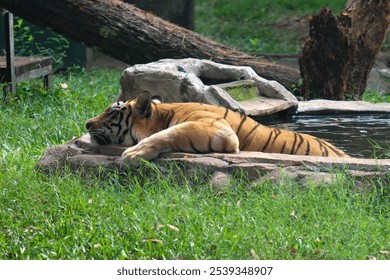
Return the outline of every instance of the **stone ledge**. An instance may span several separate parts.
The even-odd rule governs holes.
[[[199,169],[209,174],[220,172],[227,174],[234,174],[238,172],[243,172],[253,181],[269,179],[276,180],[284,175],[303,181],[313,180],[328,183],[333,181],[335,171],[341,171],[355,178],[376,179],[381,178],[387,181],[390,170],[390,159],[343,158],[333,158],[276,154],[256,152],[241,152],[237,154],[221,154],[217,153],[205,154],[169,153],[163,154],[157,159],[153,161],[154,166],[163,172],[168,164],[177,164],[178,168],[182,168],[186,173]],[[112,152],[117,155],[106,155],[80,147],[80,139],[76,139],[64,144],[51,147],[47,149],[37,165],[42,172],[49,173],[69,167],[73,170],[80,170],[84,172],[95,171],[102,168],[106,170],[126,171],[121,164],[119,153],[122,149],[117,147],[106,149],[102,152]]]
[[[302,115],[314,115],[337,114],[390,114],[390,103],[373,103],[361,101],[343,101],[321,100],[312,100],[310,101],[300,101],[298,105],[297,114]]]

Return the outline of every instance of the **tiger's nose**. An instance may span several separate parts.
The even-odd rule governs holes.
[[[92,123],[89,119],[89,121],[87,121],[85,125],[87,130],[89,130],[92,125]]]

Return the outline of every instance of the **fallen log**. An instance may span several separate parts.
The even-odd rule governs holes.
[[[2,6],[17,15],[37,25],[49,28],[65,36],[95,48],[108,55],[130,64],[151,62],[165,58],[193,58],[208,59],[224,64],[248,66],[252,67],[260,76],[270,80],[276,80],[289,89],[300,79],[299,72],[295,69],[280,65],[276,65],[265,60],[254,57],[211,40],[201,35],[171,23],[119,0],[50,0],[2,0]]]

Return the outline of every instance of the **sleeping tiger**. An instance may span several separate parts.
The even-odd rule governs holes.
[[[264,126],[243,114],[235,112],[223,107],[198,103],[163,103],[156,97],[152,97],[146,92],[141,94],[134,100],[130,100],[125,102],[119,101],[112,104],[100,115],[87,121],[86,126],[94,144],[102,145],[117,144],[128,147],[122,154],[123,162],[134,166],[138,165],[139,159],[152,160],[164,152],[182,152],[207,153],[211,152],[226,153],[237,153],[241,151],[257,151],[271,153],[281,153],[286,154],[337,157],[349,157],[348,155],[328,142],[306,134]]]

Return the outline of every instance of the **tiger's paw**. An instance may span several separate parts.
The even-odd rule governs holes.
[[[121,161],[121,165],[126,167],[127,168],[134,169],[139,167],[140,166],[142,161],[145,160],[142,152],[126,152],[126,151],[122,154]]]
[[[131,159],[128,157],[121,157],[118,161],[120,165],[121,169],[127,170],[132,169],[137,169],[141,164],[143,160],[142,158],[131,158]]]
[[[130,148],[129,148],[123,152],[121,159],[122,165],[123,165],[128,168],[134,169],[140,166],[141,162],[147,160],[151,160],[157,157],[153,152],[148,151],[148,149],[140,149],[139,147],[135,146]]]

